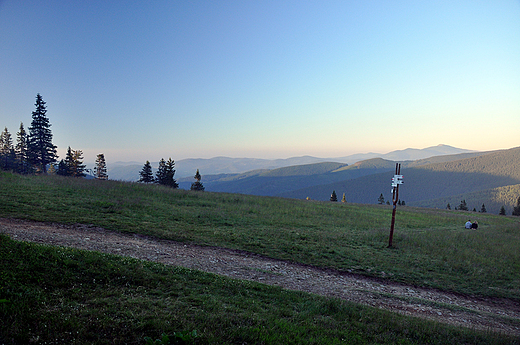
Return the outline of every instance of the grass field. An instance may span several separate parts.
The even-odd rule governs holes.
[[[313,202],[297,200],[214,193],[199,193],[131,183],[88,180],[50,176],[23,176],[0,172],[0,216],[51,222],[92,224],[117,231],[139,233],[167,239],[246,250],[275,258],[358,273],[423,286],[428,286],[461,293],[520,299],[520,218],[467,212],[447,211],[402,207],[398,209],[393,249],[386,248],[392,209],[387,206]],[[99,254],[17,243],[2,237],[2,262],[10,262],[1,268],[0,310],[4,334],[19,336],[17,344],[38,335],[49,343],[89,343],[105,341],[138,343],[147,335],[154,337],[177,330],[196,331],[201,335],[194,343],[306,343],[310,344],[357,343],[513,343],[512,339],[451,328],[428,322],[409,319],[343,302],[215,276],[207,274]],[[464,230],[463,225],[468,218],[479,220],[479,230]],[[63,341],[50,340],[55,331],[64,337]]]

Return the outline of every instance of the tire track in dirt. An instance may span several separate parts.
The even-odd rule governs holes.
[[[324,296],[333,297],[379,308],[405,315],[429,319],[458,326],[462,326],[482,330],[491,330],[520,337],[520,303],[506,299],[465,296],[432,289],[420,288],[358,275],[313,267],[265,257],[247,252],[222,248],[201,246],[157,239],[140,235],[130,235],[84,225],[71,225],[53,224],[0,218],[0,233],[5,233],[15,240],[70,247],[126,256],[204,271],[238,279],[249,280],[293,290],[303,291]]]

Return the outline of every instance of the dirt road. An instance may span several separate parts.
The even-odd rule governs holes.
[[[342,272],[321,269],[269,258],[245,252],[213,247],[191,245],[156,239],[138,235],[128,235],[83,225],[68,226],[0,218],[0,233],[4,233],[16,240],[71,247],[121,255],[209,272],[234,278],[248,280],[321,295],[334,297],[383,309],[406,315],[430,319],[445,323],[478,329],[495,331],[520,336],[520,303],[511,300],[465,296],[424,288],[419,288]]]

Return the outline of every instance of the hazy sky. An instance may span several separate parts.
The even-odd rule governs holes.
[[[0,127],[7,126],[14,138],[22,121],[28,129],[37,93],[47,102],[48,115],[59,155],[63,158],[67,147],[83,150],[85,161],[92,162],[98,153],[104,153],[108,161],[157,161],[162,157],[175,159],[220,157],[283,158],[304,155],[335,157],[371,151],[383,153],[408,147],[419,148],[443,144],[474,150],[488,150],[520,146],[520,1],[455,1],[282,1],[150,1],[0,0]]]

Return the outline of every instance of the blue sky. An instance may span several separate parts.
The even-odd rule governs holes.
[[[108,161],[156,161],[160,159],[208,158],[218,156],[264,158],[282,158],[305,155],[336,157],[365,152],[386,152],[410,147],[419,148],[443,144],[474,150],[490,150],[520,146],[520,1],[116,1],[44,1],[0,0],[0,127],[7,126],[14,138],[21,122],[29,128],[37,92],[46,100],[55,144],[62,159],[68,146],[84,151],[85,162],[93,162],[98,153],[104,153]]]

